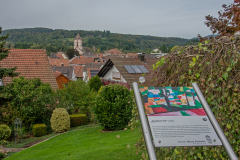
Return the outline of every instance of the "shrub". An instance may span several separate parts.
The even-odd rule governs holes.
[[[1,101],[4,101],[4,105],[0,105],[0,112],[5,113],[0,116],[0,122],[2,117],[5,123],[12,126],[15,119],[13,119],[17,117],[21,119],[27,131],[30,131],[33,124],[45,123],[45,124],[49,123],[51,117],[52,111],[52,105],[54,108],[55,100],[53,96],[54,92],[49,83],[43,83],[40,78],[27,79],[21,76],[12,80],[12,83],[7,84],[4,88],[0,95]]]
[[[88,83],[89,83],[90,89],[91,90],[98,91],[103,84],[102,84],[101,80],[98,76],[94,76],[94,77],[90,79]]]
[[[33,133],[34,136],[39,137],[47,134],[47,128],[45,124],[34,124],[32,129]]]
[[[4,158],[5,157],[5,153],[1,152],[0,153],[0,160]]]
[[[121,85],[117,84],[113,85],[114,84],[110,84],[108,85],[103,87],[101,91],[99,93],[96,98],[95,103],[94,111],[96,115],[98,120],[106,130],[119,130],[125,128],[132,117],[133,101],[133,94],[125,87]]]
[[[83,114],[73,114],[75,115],[70,115],[70,120],[71,126],[75,127],[74,126],[86,125],[88,120],[88,119],[87,115]]]
[[[52,115],[51,120],[50,119],[52,129],[54,132],[59,133],[64,132],[69,130],[70,126],[70,118],[68,113],[66,109],[62,108],[57,108],[53,111]]]
[[[56,95],[57,99],[59,102],[57,105],[57,107],[61,108],[65,108],[71,113],[80,113],[88,115],[89,111],[89,106],[91,105],[94,98],[96,98],[91,95],[95,95],[90,91],[89,85],[85,84],[87,83],[85,82],[80,79],[76,80],[78,81],[72,81],[68,83],[68,87],[67,85],[64,89],[58,90]]]
[[[5,140],[9,138],[11,134],[11,129],[6,125],[2,124],[1,126],[0,124],[0,140]]]

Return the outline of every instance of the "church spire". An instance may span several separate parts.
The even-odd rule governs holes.
[[[79,30],[75,38],[75,39],[79,40],[77,39],[82,39],[79,34]]]

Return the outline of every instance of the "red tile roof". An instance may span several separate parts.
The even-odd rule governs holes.
[[[74,58],[68,63],[72,64],[76,64],[83,65],[87,63],[91,63],[94,62],[94,59],[95,58],[91,57],[78,56]]]
[[[53,59],[49,58],[49,62],[51,66],[55,66],[53,65],[58,66],[62,66],[63,63],[63,67],[64,66],[68,67],[69,65],[69,59]]]
[[[56,72],[55,70],[54,75],[56,79],[61,75],[62,75],[62,73],[57,71]]]
[[[86,66],[81,66],[75,65],[73,66],[74,68],[74,72],[76,76],[74,77],[83,77],[83,68]]]
[[[65,54],[62,52],[57,52],[56,55],[58,57],[61,59],[65,59],[62,54]]]
[[[69,59],[49,59],[49,62],[51,66],[55,66],[54,65],[58,66],[62,66],[63,63],[63,66],[69,66]]]
[[[58,71],[54,71],[56,72],[53,72],[56,79],[60,76],[62,76],[68,79],[69,81],[69,78],[65,76],[60,72]]]
[[[104,55],[104,53],[97,53],[93,56],[96,57],[103,57]]]
[[[136,53],[127,53],[126,57],[129,58],[137,58],[138,56],[138,54]]]
[[[47,55],[45,50],[43,49],[11,49],[9,54],[7,58],[3,59],[0,63],[1,68],[12,68],[16,66],[17,66],[16,72],[20,72],[19,76],[25,76],[25,78],[39,78],[45,83],[50,83],[51,87],[54,89],[58,89],[58,86],[51,67],[48,61]],[[12,82],[12,78],[6,76],[3,80],[4,85],[8,84]]]
[[[111,55],[125,55],[125,54],[117,49],[111,49],[107,51],[104,52],[107,53],[111,53]]]

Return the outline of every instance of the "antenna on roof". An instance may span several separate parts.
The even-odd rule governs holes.
[[[36,65],[38,64],[37,60],[36,63],[35,61]]]

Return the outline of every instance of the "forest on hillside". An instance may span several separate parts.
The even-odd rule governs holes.
[[[149,53],[156,48],[160,48],[164,52],[169,53],[172,47],[177,45],[182,46],[191,40],[181,38],[173,37],[161,37],[140,35],[120,34],[116,33],[112,33],[109,31],[89,31],[79,30],[79,33],[83,40],[83,46],[90,48],[92,52],[97,53],[102,53],[107,50],[114,48],[118,48],[120,50],[125,53],[136,53],[140,52]],[[5,45],[6,48],[32,49],[46,49],[47,54],[59,52],[67,52],[67,50],[73,48],[73,41],[78,31],[74,30],[69,31],[69,30],[42,28],[25,28],[23,29],[15,29],[3,30],[2,35],[9,33],[9,36]]]

